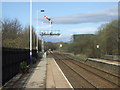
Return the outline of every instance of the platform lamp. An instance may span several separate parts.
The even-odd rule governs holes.
[[[59,51],[60,53],[60,48],[64,47],[63,46],[61,43],[59,46]]]
[[[30,0],[30,66],[32,66],[32,0]]]
[[[97,49],[97,58],[99,58],[99,46],[100,48],[99,44],[96,45]]]

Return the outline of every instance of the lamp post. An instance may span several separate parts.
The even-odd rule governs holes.
[[[60,53],[60,48],[64,47],[63,46],[61,43],[59,47],[59,51]]]
[[[30,66],[32,66],[32,0],[30,0]]]
[[[99,44],[96,45],[97,49],[97,58],[99,58],[99,46],[100,48]]]

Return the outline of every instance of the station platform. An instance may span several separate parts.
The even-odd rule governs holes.
[[[33,74],[31,76],[28,82],[27,83],[25,88],[50,88],[54,89],[59,88],[68,88],[72,90],[73,87],[72,86],[67,79],[59,67],[56,62],[53,58],[45,58],[43,59],[42,59],[35,69]]]
[[[111,61],[103,59],[100,59],[88,58],[88,60],[95,61],[107,64],[118,66],[120,66],[120,62],[115,61]]]
[[[48,60],[42,59],[34,70],[34,71],[30,78],[25,86],[25,88],[45,88],[46,72],[47,70],[46,71],[47,61]]]
[[[46,84],[46,88],[72,88],[71,84],[69,82],[59,67],[53,58],[48,58],[47,71],[47,77]]]

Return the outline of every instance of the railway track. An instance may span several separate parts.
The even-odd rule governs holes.
[[[104,71],[102,70],[89,65],[79,61],[74,60],[74,59],[69,57],[65,55],[60,55],[63,57],[65,57],[63,58],[69,60],[74,63],[80,67],[81,67],[86,70],[90,71],[92,73],[96,74],[101,77],[106,79],[111,82],[118,85],[119,87],[120,85],[120,76],[119,75],[115,75]]]
[[[65,64],[63,65],[66,66],[71,70],[79,76],[75,78],[78,79],[80,77],[85,81],[88,83],[83,83],[83,85],[80,85],[84,88],[88,88],[92,86],[94,88],[118,88],[120,87],[119,83],[120,77],[118,76],[113,75],[104,71],[98,69],[94,67],[92,67],[86,64],[76,61],[65,56],[60,54],[52,54],[52,55],[55,59],[58,64],[61,63],[62,63],[60,66],[62,67],[62,64]],[[74,86],[72,86],[76,88],[76,86],[76,85]],[[71,83],[75,83],[73,82],[71,81]],[[66,74],[65,70],[64,71]],[[87,87],[85,86],[88,85]],[[67,75],[69,75],[68,73]],[[89,86],[88,84],[89,82]]]
[[[68,67],[70,66],[68,66],[62,62],[61,61],[60,59],[59,61],[57,57],[54,57],[56,61],[64,73],[66,77],[67,77],[69,81],[72,85],[74,88],[89,88],[87,87],[92,88],[97,88],[95,86],[90,83],[85,79],[83,78],[85,77],[83,77],[78,73],[71,68]],[[67,71],[66,72],[66,70],[67,70]]]

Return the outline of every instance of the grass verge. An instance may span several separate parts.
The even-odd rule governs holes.
[[[73,58],[80,61],[86,61],[87,57],[88,56],[84,55],[80,54],[81,55],[70,56]]]

